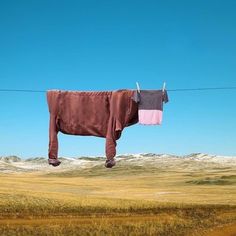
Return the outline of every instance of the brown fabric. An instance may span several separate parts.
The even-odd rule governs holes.
[[[87,92],[79,91],[71,91],[53,90],[47,91],[47,100],[50,114],[49,135],[49,146],[48,155],[49,159],[58,159],[58,140],[57,135],[59,131],[65,134],[78,135],[89,135],[106,138],[106,155],[107,159],[112,159],[116,154],[116,142],[120,137],[123,129],[138,122],[138,106],[136,102],[131,99],[134,94],[134,90],[124,90],[110,91]]]

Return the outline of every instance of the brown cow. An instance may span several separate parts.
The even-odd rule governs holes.
[[[58,140],[57,135],[59,131],[65,134],[89,136],[94,136],[106,138],[106,160],[105,167],[110,168],[116,164],[114,158],[116,154],[116,141],[120,138],[122,131],[125,127],[133,125],[138,122],[138,105],[132,98],[134,95],[135,90],[120,89],[122,90],[110,91],[73,91],[51,90],[47,91],[47,100],[50,114],[49,139],[48,161],[50,165],[57,166],[61,163],[58,159]]]

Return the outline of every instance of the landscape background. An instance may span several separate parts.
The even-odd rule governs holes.
[[[38,1],[26,0],[0,1],[0,157],[0,229],[0,235],[56,235],[126,235],[166,235],[196,235],[236,235],[236,169],[235,165],[236,155],[235,89],[194,90],[170,91],[177,89],[215,88],[236,87],[236,0],[199,0],[195,1],[183,0],[151,0],[145,1],[135,0],[91,0],[87,1],[75,0],[42,0]],[[63,163],[55,168],[47,163],[48,148],[49,114],[46,97],[46,91],[52,89],[87,91],[105,91],[123,89],[136,89],[136,80],[142,89],[162,89],[164,81],[170,98],[164,109],[162,126],[135,125],[125,128],[117,146],[117,165],[111,169],[104,168],[104,139],[91,136],[79,136],[59,134],[59,154]]]
[[[39,156],[47,157],[49,114],[46,98],[46,90],[53,89],[87,91],[103,91],[123,89],[136,89],[136,81],[138,81],[141,89],[162,89],[163,83],[166,82],[166,89],[229,87],[236,87],[236,0],[200,0],[196,1],[182,0],[152,0],[144,1],[136,0],[102,1],[92,0],[87,1],[75,0],[52,0],[30,1],[9,0],[0,2],[0,89],[20,89],[45,91],[45,92],[0,92],[1,115],[0,119],[1,145],[0,155],[17,155],[23,158]],[[167,153],[181,155],[198,152],[219,155],[236,155],[235,145],[236,141],[236,111],[235,106],[236,90],[206,90],[204,91],[168,91],[169,101],[164,108],[163,121],[161,126],[152,126],[134,125],[123,130],[117,149],[117,153]],[[60,155],[66,157],[104,155],[104,139],[91,136],[84,137],[59,134],[60,146]]]
[[[48,165],[47,160],[43,157],[23,159],[16,156],[0,157],[0,235],[7,235],[31,235],[75,235],[236,235],[236,157],[220,156],[197,153],[184,156],[179,156],[164,154],[145,153],[143,154],[127,154],[117,156],[117,165],[111,169],[104,168],[105,157],[85,157],[71,158],[61,157],[62,164],[56,168]]]

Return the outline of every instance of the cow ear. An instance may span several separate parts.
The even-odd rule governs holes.
[[[168,95],[166,90],[165,89],[163,96],[163,102],[166,103],[169,101]]]

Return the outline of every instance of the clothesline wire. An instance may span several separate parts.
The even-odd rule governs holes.
[[[197,88],[187,88],[171,89],[166,89],[166,91],[171,92],[176,92],[193,91],[198,91],[215,90],[236,90],[236,86],[234,87],[213,87]],[[0,89],[0,92],[18,92],[35,93],[45,93],[48,91],[46,90],[39,90],[23,89]]]
[[[38,93],[44,93],[47,91],[41,90],[34,90],[20,89],[0,89],[0,92],[23,92]]]
[[[235,90],[236,88],[236,87],[210,87],[206,88],[188,88],[172,89],[167,89],[167,91],[196,91],[211,90]]]

